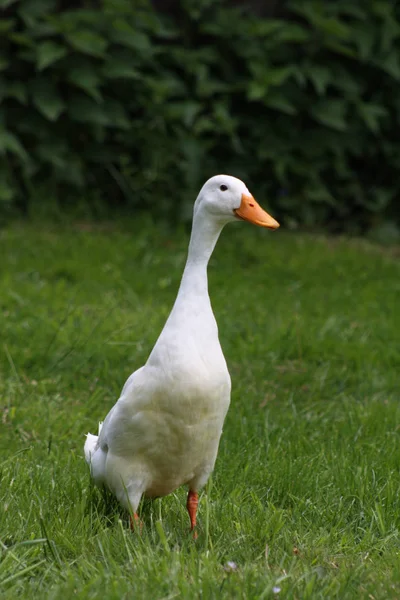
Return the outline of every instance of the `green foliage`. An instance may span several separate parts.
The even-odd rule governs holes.
[[[228,172],[244,178],[262,201],[268,201],[277,216],[290,224],[327,224],[335,228],[369,226],[384,216],[400,218],[395,202],[400,190],[400,155],[397,149],[397,129],[400,122],[400,10],[391,0],[365,0],[324,2],[316,0],[290,0],[283,18],[263,19],[221,1],[185,2],[176,16],[155,12],[146,1],[108,0],[88,8],[61,11],[58,0],[17,0],[5,3],[0,28],[0,210],[3,214],[16,206],[34,212],[40,202],[76,203],[81,198],[159,212],[168,217],[188,216],[193,199],[204,179],[218,172]]]

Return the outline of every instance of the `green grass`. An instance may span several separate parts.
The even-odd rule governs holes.
[[[142,537],[129,531],[125,515],[111,499],[92,487],[82,453],[85,432],[92,431],[114,403],[127,376],[144,363],[169,312],[177,290],[186,254],[187,234],[139,224],[105,228],[14,226],[0,233],[0,333],[0,594],[8,598],[144,598],[148,599],[197,598],[353,598],[400,598],[400,492],[399,461],[400,268],[397,249],[384,250],[363,242],[258,230],[246,224],[226,228],[210,262],[210,292],[219,325],[220,337],[232,376],[233,394],[211,487],[200,498],[198,542],[190,538],[183,489],[164,499],[143,503],[140,510],[144,525]]]

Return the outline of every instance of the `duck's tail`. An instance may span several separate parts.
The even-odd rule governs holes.
[[[90,465],[93,457],[98,447],[98,440],[101,430],[103,423],[101,422],[98,429],[98,435],[94,435],[89,433],[87,434],[86,441],[84,447],[84,451],[85,459],[88,465]]]

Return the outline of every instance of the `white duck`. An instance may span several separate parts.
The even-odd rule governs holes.
[[[93,478],[97,485],[106,485],[115,495],[121,504],[138,520],[137,509],[142,495],[157,497],[167,495],[183,484],[189,487],[187,505],[192,531],[195,527],[199,488],[205,484],[214,467],[224,420],[230,403],[231,382],[225,359],[220,346],[217,326],[208,295],[207,265],[224,224],[240,219],[274,230],[280,225],[258,205],[242,181],[230,176],[218,175],[208,180],[201,189],[194,206],[193,223],[187,260],[177,297],[168,319],[145,365],[130,376],[124,386],[120,397],[99,428],[99,436],[88,434],[84,449],[86,461],[90,465]]]

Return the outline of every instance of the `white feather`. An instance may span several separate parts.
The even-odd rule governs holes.
[[[88,434],[84,450],[93,478],[98,485],[105,484],[112,490],[122,504],[135,512],[142,495],[162,496],[170,493],[183,484],[195,491],[205,483],[214,467],[224,420],[230,401],[230,378],[218,337],[218,331],[208,295],[207,278],[207,264],[223,226],[237,219],[234,212],[241,206],[242,196],[250,194],[243,182],[232,177],[220,175],[213,178],[204,185],[195,203],[192,232],[187,261],[175,304],[146,364],[129,377],[117,402],[99,427],[99,436]]]

